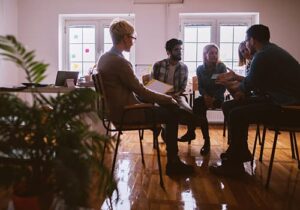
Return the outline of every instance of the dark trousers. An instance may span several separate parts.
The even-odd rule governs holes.
[[[178,138],[178,116],[177,111],[178,113],[178,107],[171,105],[168,105],[164,106],[156,106],[153,111],[147,111],[146,113],[146,117],[147,121],[153,121],[153,119],[156,123],[165,124],[165,139],[167,154],[168,160],[172,159],[177,158],[178,150],[177,140]]]
[[[180,96],[176,98],[179,108],[180,109],[176,110],[176,114],[178,115],[179,123],[187,126],[188,130],[188,132],[195,132],[196,127],[199,123],[197,118],[193,113],[192,109],[183,96]]]
[[[223,123],[227,123],[228,127],[228,141],[230,145],[231,137],[230,126],[228,120],[229,122],[229,115],[232,110],[233,109],[239,106],[245,106],[251,104],[257,103],[266,102],[266,98],[261,96],[262,97],[249,97],[244,100],[240,101],[235,100],[231,100],[227,101],[222,104],[222,110],[224,115],[224,119],[227,121]]]
[[[290,123],[292,118],[299,121],[299,115],[294,117],[292,113],[283,113],[281,107],[272,103],[269,99],[265,98],[248,98],[247,100],[240,102],[233,101],[225,102],[223,105],[223,109],[224,113],[227,117],[228,127],[228,136],[230,143],[229,147],[227,151],[233,159],[239,160],[239,157],[243,156],[243,153],[246,153],[248,149],[247,139],[248,137],[248,128],[249,124],[260,123],[275,124],[273,125],[284,123]]]
[[[207,116],[207,110],[208,110],[205,104],[204,97],[200,96],[196,98],[193,103],[193,112],[196,116],[200,117],[201,121],[200,125],[202,134],[205,141],[208,141],[210,140],[209,131]],[[214,108],[218,108],[221,106],[221,102],[216,104],[219,106]],[[206,142],[208,143],[210,142]]]

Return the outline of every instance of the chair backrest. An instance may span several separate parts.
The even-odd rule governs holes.
[[[98,97],[99,97],[97,101],[97,110],[100,115],[100,118],[103,120],[109,119],[109,112],[110,114],[107,104],[106,95],[104,89],[102,78],[100,74],[101,73],[96,73],[98,74],[93,74],[92,77],[97,94],[98,92]]]
[[[197,91],[198,91],[198,80],[197,76],[193,76],[192,79],[192,88],[193,94],[196,94],[193,92]],[[231,96],[229,92],[227,91],[226,90],[224,94],[225,100],[226,101],[227,101],[231,99]]]
[[[142,81],[143,85],[145,85],[150,81],[151,77],[151,75],[150,74],[146,74],[142,76]]]
[[[198,89],[198,80],[197,76],[193,76],[192,79],[192,91],[197,91]]]

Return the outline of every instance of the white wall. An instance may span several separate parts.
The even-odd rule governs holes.
[[[12,34],[16,36],[17,34],[17,4],[17,0],[0,0],[0,33],[1,35]],[[5,61],[4,62],[0,56],[0,85],[2,85],[17,84],[19,79],[18,78],[18,70],[15,65],[9,62]]]
[[[278,44],[289,51],[296,59],[300,60],[300,48],[299,44],[300,24],[300,17],[299,12],[300,4],[300,0],[229,0],[225,1],[215,0],[203,1],[205,0],[185,0],[184,4],[166,5],[153,4],[143,5],[132,4],[133,0],[18,0],[18,34],[22,41],[32,49],[36,49],[39,58],[50,63],[49,71],[49,75],[46,82],[53,82],[58,66],[58,14],[89,14],[112,13],[133,13],[136,15],[135,22],[138,35],[138,39],[136,43],[136,64],[150,64],[165,57],[164,44],[167,39],[174,37],[178,37],[179,31],[179,13],[222,12],[260,12],[260,22],[270,27],[272,41]]]

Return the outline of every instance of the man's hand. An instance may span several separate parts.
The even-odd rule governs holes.
[[[171,102],[172,104],[178,106],[178,105],[177,101],[173,98],[172,97]]]
[[[230,81],[235,80],[236,76],[236,75],[233,70],[229,69],[228,69],[229,70],[228,72],[219,74],[216,80],[216,84],[217,82],[226,81]]]

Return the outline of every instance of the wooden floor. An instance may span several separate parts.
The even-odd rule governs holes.
[[[156,152],[153,148],[151,132],[146,132],[144,141],[145,167],[143,167],[141,160],[140,150],[137,132],[127,132],[122,135],[122,140],[118,154],[115,175],[118,180],[119,196],[119,202],[113,204],[113,209],[126,210],[132,209],[141,210],[189,210],[193,209],[210,210],[224,210],[228,209],[247,210],[253,210],[257,209],[266,210],[300,209],[300,171],[297,166],[297,161],[291,158],[289,135],[283,132],[279,137],[269,189],[265,189],[265,184],[274,134],[271,130],[267,132],[266,143],[264,153],[264,158],[262,163],[258,161],[259,149],[258,145],[255,157],[256,166],[255,175],[251,175],[251,170],[250,163],[246,163],[246,170],[250,173],[239,179],[217,177],[209,172],[208,166],[213,163],[218,162],[220,153],[226,150],[227,146],[227,138],[222,136],[222,126],[210,125],[211,145],[212,143],[210,155],[204,157],[200,155],[199,151],[203,143],[201,132],[197,128],[197,136],[190,146],[185,143],[179,143],[180,156],[182,160],[195,166],[196,172],[192,177],[182,177],[170,178],[165,174],[166,156],[165,147],[160,138],[160,148],[162,160],[163,172],[163,177],[165,184],[165,191],[159,186],[159,174],[157,165]],[[249,134],[249,147],[251,152],[255,133],[255,129],[251,128]],[[111,161],[112,152],[108,152],[106,156],[106,161]],[[185,127],[181,127],[179,131],[179,137],[186,131]],[[106,202],[101,209],[109,209]]]

